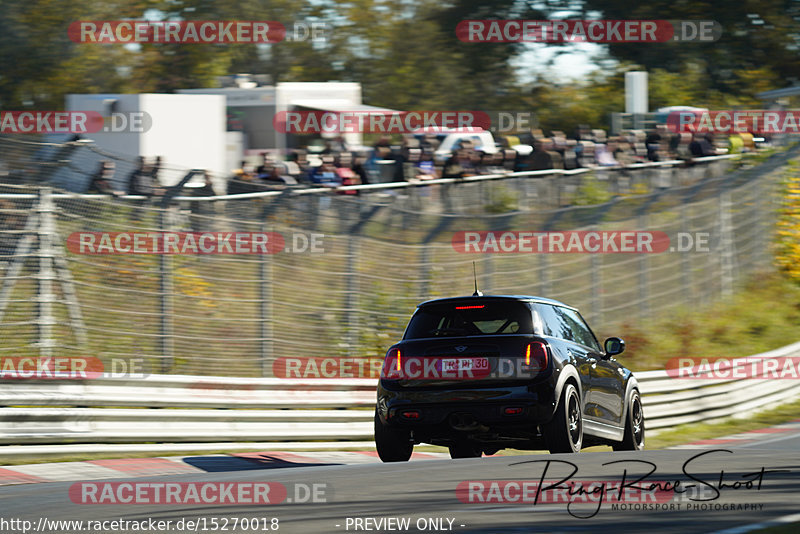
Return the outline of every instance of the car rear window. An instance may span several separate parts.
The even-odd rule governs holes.
[[[449,337],[487,335],[532,334],[533,328],[531,312],[525,303],[514,301],[503,302],[471,302],[436,304],[428,305],[418,309],[411,319],[403,339],[413,339],[437,337]]]

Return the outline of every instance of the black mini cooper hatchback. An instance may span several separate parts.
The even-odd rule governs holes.
[[[624,340],[612,336],[601,346],[578,310],[555,300],[528,296],[478,296],[436,299],[420,304],[410,320],[402,340],[388,349],[379,380],[375,418],[375,440],[378,454],[384,462],[408,461],[415,444],[424,443],[447,446],[452,458],[479,457],[506,448],[531,450],[546,449],[553,453],[579,452],[583,447],[607,443],[615,450],[640,450],[644,448],[644,418],[638,384],[632,373],[613,358],[624,351]]]

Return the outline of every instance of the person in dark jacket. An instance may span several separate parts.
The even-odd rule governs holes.
[[[144,156],[138,156],[136,162],[136,166],[129,176],[126,191],[128,195],[134,195],[151,196],[153,192],[152,184],[150,180],[150,170],[146,168]]]
[[[111,184],[115,170],[115,163],[111,160],[102,160],[98,169],[92,177],[87,192],[91,194],[107,194],[116,196],[117,193],[113,190]]]

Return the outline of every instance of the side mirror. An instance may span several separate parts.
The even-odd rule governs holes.
[[[625,343],[623,339],[616,337],[611,337],[606,339],[604,343],[604,347],[605,351],[608,356],[612,356],[617,355],[621,353],[625,350]]]

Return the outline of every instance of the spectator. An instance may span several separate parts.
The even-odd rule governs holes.
[[[204,184],[202,187],[195,189],[193,196],[203,197],[214,196],[216,195],[212,182],[210,173],[206,170],[204,173]]]
[[[415,178],[422,180],[426,180],[437,179],[439,174],[435,166],[432,152],[428,150],[423,150],[420,155],[420,159],[415,165]]]
[[[439,145],[440,144],[438,140],[435,135],[430,134],[426,134],[420,142],[418,147],[424,151],[428,151],[435,152]]]
[[[503,165],[504,159],[504,152],[501,150],[493,154],[484,154],[481,164],[482,164],[482,172],[486,174],[504,174],[507,172]]]
[[[286,174],[284,166],[280,163],[274,162],[266,169],[267,174],[258,176],[263,181],[271,185],[279,184],[282,185],[292,185],[297,184],[297,179]]]
[[[700,134],[695,134],[693,141],[689,145],[690,152],[693,157],[703,157],[716,155],[716,150],[713,144],[713,135],[709,133],[704,135]]]
[[[567,139],[565,143],[564,154],[564,169],[569,170],[576,169],[578,166],[578,162],[576,150],[577,145],[577,141],[573,139]]]
[[[265,160],[256,170],[256,178],[262,182],[278,182],[283,183],[279,173],[274,162],[269,161]]]
[[[264,176],[270,172],[274,162],[270,156],[268,152],[262,152],[262,162],[260,166],[256,170],[256,176],[260,179],[264,179]]]
[[[316,184],[326,187],[333,188],[338,187],[341,183],[332,160],[327,156],[325,156],[320,166],[316,168],[311,177],[311,181]]]
[[[626,166],[636,162],[636,158],[634,154],[633,149],[630,143],[626,138],[619,136],[611,138],[607,147],[613,158],[619,165]]]
[[[254,192],[264,190],[256,184],[254,174],[250,170],[246,162],[242,160],[240,169],[234,170],[232,175],[228,181],[226,194],[238,194]]]
[[[370,182],[368,177],[368,173],[364,165],[366,160],[364,156],[359,154],[353,158],[353,162],[352,169],[355,174],[358,175],[361,184],[369,184]]]
[[[162,163],[162,156],[156,156],[154,162],[150,168],[150,175],[151,183],[152,187],[156,188],[160,188],[160,183],[159,174],[161,169]]]
[[[88,189],[88,193],[106,194],[110,195],[117,196],[117,192],[113,190],[111,185],[115,170],[115,163],[111,160],[102,160],[96,173],[92,177]]]
[[[299,161],[299,155],[298,151],[292,151],[288,156],[287,161],[285,162],[287,174],[292,177],[296,179],[302,174],[302,170]]]
[[[693,138],[693,134],[686,132],[682,132],[677,135],[679,139],[678,145],[676,149],[676,156],[681,159],[686,160],[690,160],[692,156],[690,149]]]
[[[391,155],[391,145],[390,136],[382,135],[374,145],[368,161],[368,165],[374,165],[377,160],[389,159]]]
[[[595,153],[595,145],[593,141],[587,140],[578,141],[576,152],[578,155],[577,159],[579,168],[584,168],[593,166],[596,164]]]
[[[335,163],[336,173],[342,186],[355,186],[361,184],[359,177],[351,168],[352,158],[351,154],[348,152],[342,152],[339,158]],[[351,190],[349,191],[342,191],[341,194],[350,195],[359,195],[359,190]]]
[[[530,170],[545,170],[554,168],[554,164],[552,156],[550,152],[546,150],[546,139],[537,139],[534,143],[534,150],[529,159],[530,160],[529,167]]]
[[[613,153],[607,145],[599,144],[595,146],[596,161],[598,165],[603,166],[618,166],[619,164],[614,157]]]
[[[659,161],[659,152],[660,148],[661,138],[660,134],[656,130],[651,130],[647,135],[645,141],[645,145],[647,153],[647,159],[650,161],[655,162]]]
[[[128,195],[143,196],[148,197],[143,200],[138,199],[133,201],[134,206],[132,210],[131,217],[132,221],[137,222],[141,222],[143,213],[142,209],[154,192],[151,180],[151,171],[147,166],[144,157],[140,156],[137,159],[136,167],[129,177],[126,191]]]
[[[214,203],[210,201],[191,201],[191,226],[193,230],[198,232],[209,231],[211,228],[211,221],[209,218],[214,215]],[[208,197],[216,195],[212,182],[210,172],[204,171],[204,186],[192,190],[192,196],[197,197]]]
[[[314,170],[310,176],[312,183],[316,184],[324,188],[328,188],[333,189],[341,185],[341,184],[331,157],[327,155],[323,157],[322,164]],[[327,210],[331,204],[331,197],[320,193],[319,200],[319,211]]]
[[[552,168],[557,169],[563,169],[564,165],[563,158],[561,154],[555,150],[555,144],[553,138],[546,138],[543,140],[544,144],[544,148],[550,156],[552,163]]]
[[[477,172],[473,165],[470,155],[470,152],[466,149],[463,148],[458,150],[445,162],[442,177],[445,178],[461,178],[477,174]]]
[[[331,140],[326,141],[326,147],[329,147],[334,154],[345,152],[349,150],[348,146],[343,136],[339,135]]]
[[[678,155],[678,150],[681,143],[681,137],[680,133],[676,132],[668,136],[669,138],[668,148],[669,154],[670,159],[675,159]]]
[[[483,159],[485,154],[480,148],[475,150],[469,151],[469,161],[471,166],[474,170],[474,175],[485,174],[483,167]]]
[[[146,165],[145,160],[143,156],[138,156],[137,159],[135,168],[129,176],[126,191],[128,195],[134,195],[151,196],[153,193],[153,189],[150,180],[150,172]]]
[[[305,150],[298,150],[293,153],[294,161],[301,172],[299,175],[294,177],[300,182],[308,183],[310,181],[310,177],[312,170],[312,165]]]

